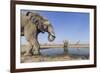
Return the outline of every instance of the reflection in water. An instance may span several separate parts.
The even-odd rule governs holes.
[[[45,56],[49,55],[47,56],[53,56],[60,55],[64,54],[64,49],[62,48],[52,48],[50,49],[44,49],[40,50],[41,54]],[[89,56],[89,48],[83,48],[79,49],[75,48],[69,48],[68,51],[68,55],[72,55],[76,56],[74,55],[80,56],[84,56],[88,58]]]
[[[76,60],[85,60],[89,59],[89,48],[80,48],[82,49],[70,48],[68,49],[68,53],[65,53],[63,48],[52,48],[48,49],[40,49],[41,55],[26,56],[21,55],[21,63],[25,63],[28,62],[26,63],[33,62],[45,62],[58,61],[63,61]]]

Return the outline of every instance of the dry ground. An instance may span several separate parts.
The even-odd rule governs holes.
[[[51,56],[45,56],[39,55],[41,56],[38,55],[36,56],[21,56],[21,63],[25,63],[34,62],[47,62],[51,61],[49,62],[54,61],[62,61],[75,60],[83,60],[87,58],[77,56],[73,56],[65,55]]]

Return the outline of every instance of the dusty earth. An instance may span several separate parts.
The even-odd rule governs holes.
[[[34,62],[47,62],[51,61],[49,62],[54,61],[62,61],[75,60],[85,60],[87,58],[77,56],[73,56],[65,55],[51,56],[47,56],[37,55],[38,56],[34,55],[36,56],[21,56],[21,63],[25,63]]]

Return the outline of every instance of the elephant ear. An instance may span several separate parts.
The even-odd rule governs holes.
[[[28,15],[28,18],[30,21],[36,25],[40,23],[39,20],[39,19],[36,15],[36,14],[31,12],[27,12],[26,15],[27,17]]]
[[[26,16],[28,16],[30,21],[37,26],[38,29],[42,32],[44,32],[44,28],[42,18],[43,20],[42,16],[38,15],[40,14],[29,12],[28,13],[27,11]]]

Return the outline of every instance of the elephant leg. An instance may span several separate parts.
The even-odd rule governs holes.
[[[39,47],[40,48],[38,41],[35,39],[33,39],[31,40],[30,41],[33,46],[31,51],[33,55],[39,55],[40,53]]]
[[[39,51],[40,46],[37,40],[37,39],[32,36],[31,35],[28,39],[27,37],[28,44],[29,42],[27,49],[26,54],[39,55],[40,53],[40,49]]]
[[[36,27],[30,24],[28,24],[25,28],[24,31],[25,36],[27,40],[30,44],[30,50],[31,48],[30,52],[31,54],[36,55],[40,54],[39,48],[39,44],[37,40],[37,29],[35,29]],[[30,25],[30,28],[28,28],[29,26],[28,25]]]
[[[32,51],[34,55],[39,55],[40,53],[40,46],[37,40],[36,40],[34,44],[33,45],[33,49],[32,47],[33,50]]]
[[[32,44],[28,41],[27,45],[26,49],[27,48],[25,53],[24,56],[28,56],[33,54],[30,53],[30,51],[32,48]]]

